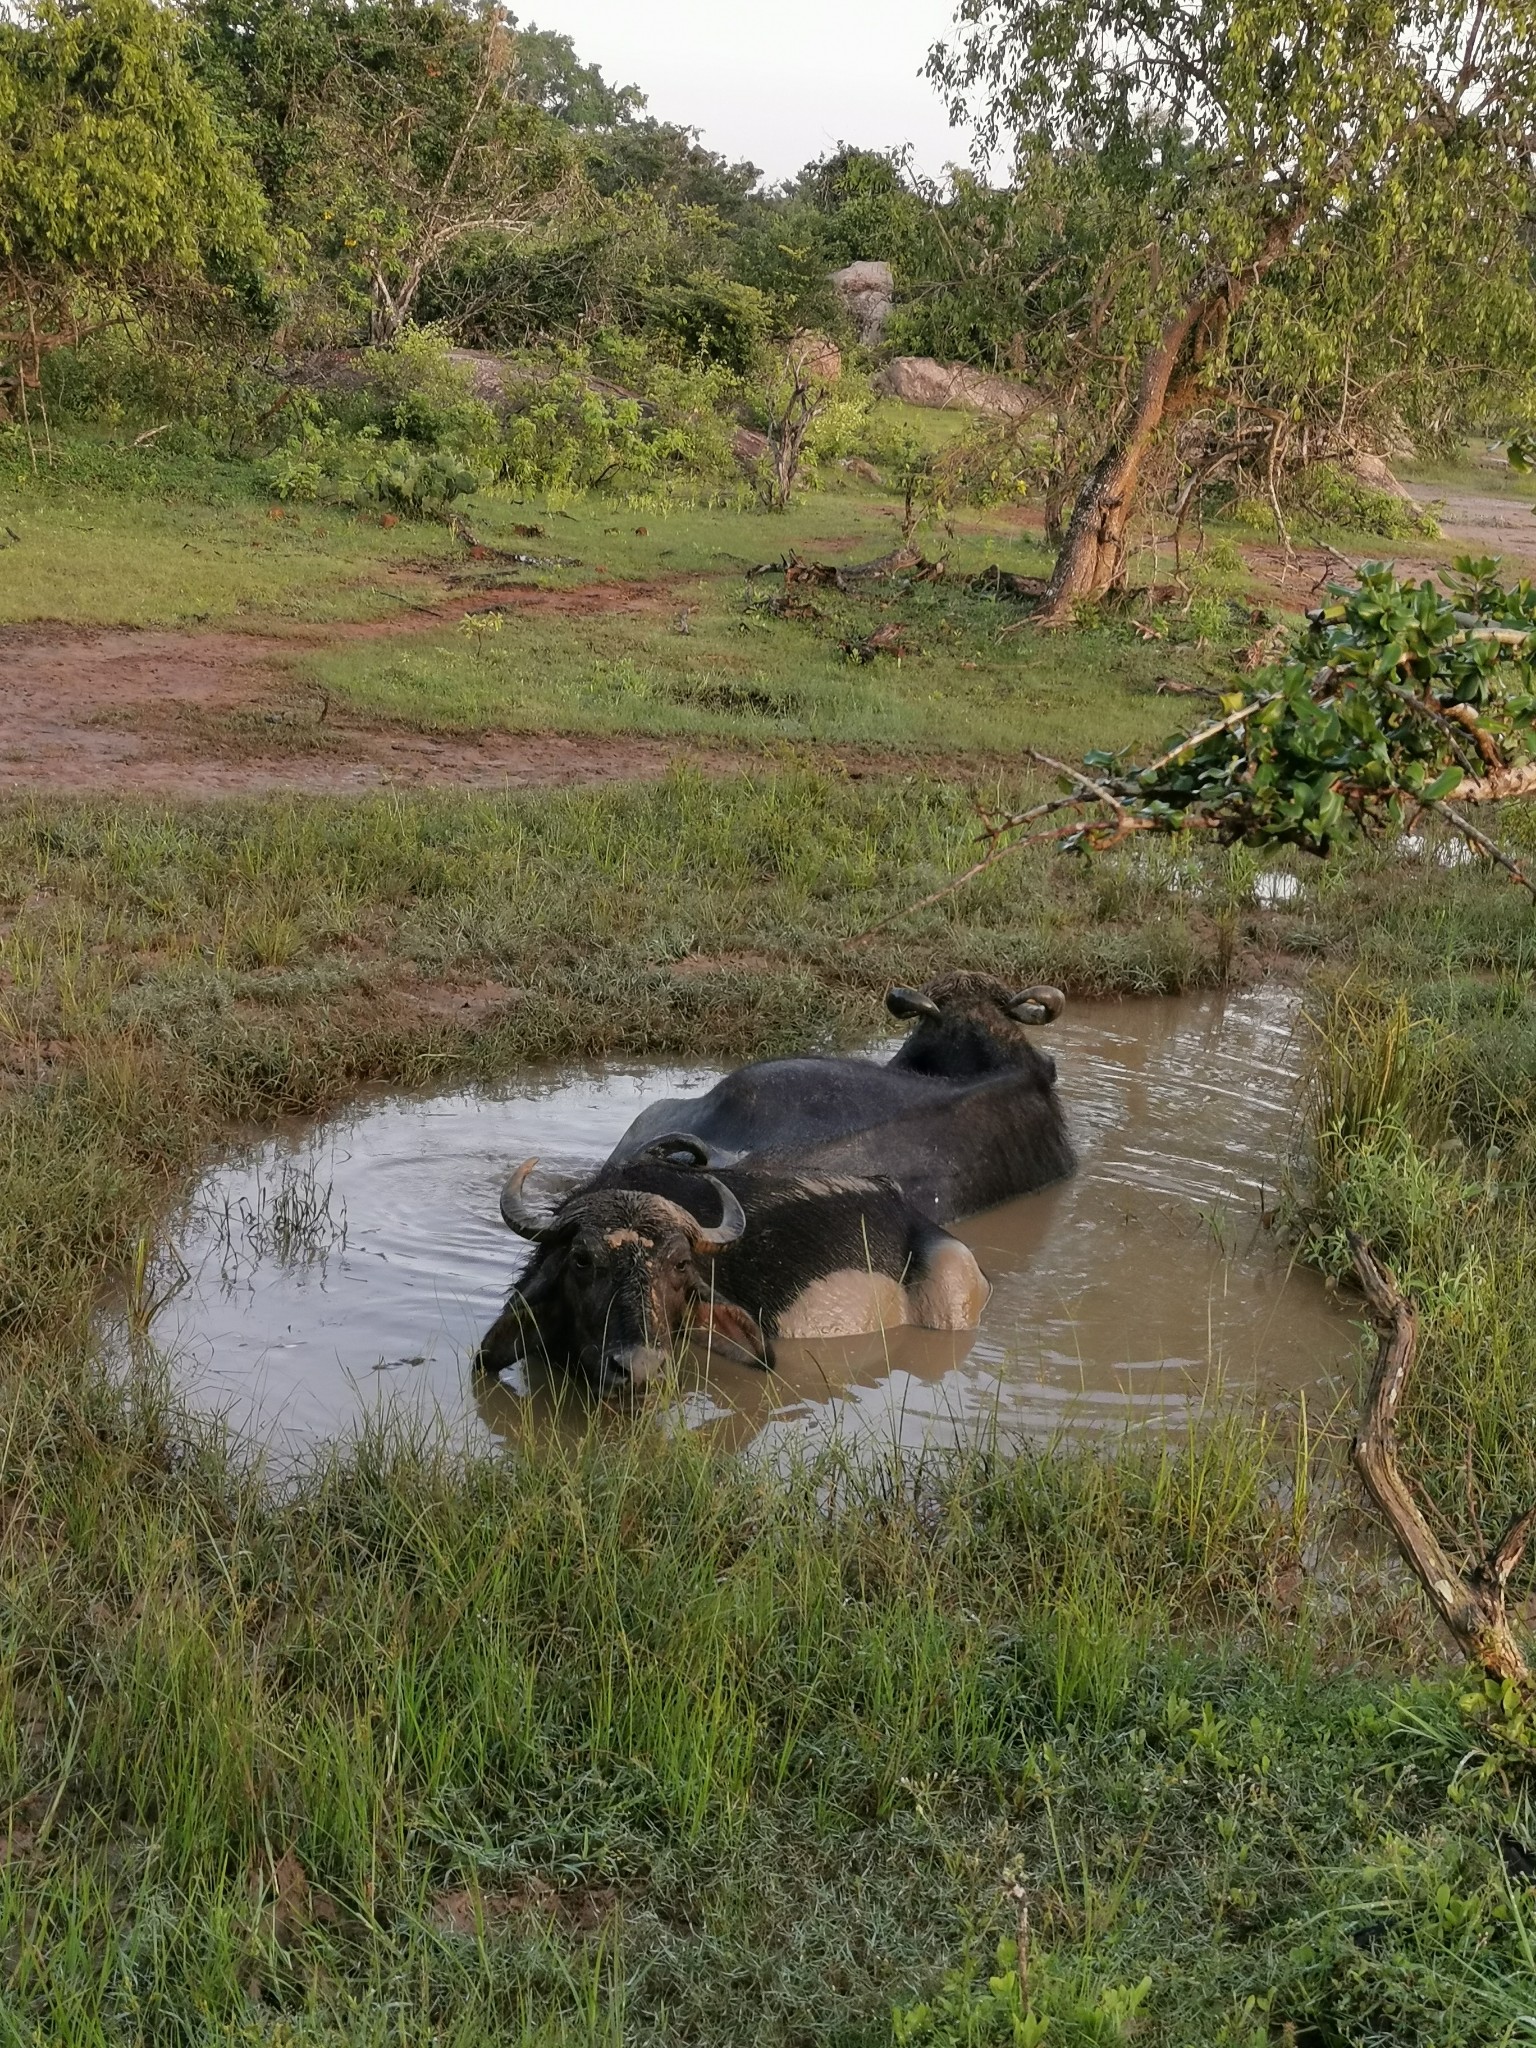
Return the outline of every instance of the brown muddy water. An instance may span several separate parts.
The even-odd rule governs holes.
[[[1352,1384],[1358,1331],[1313,1272],[1296,1267],[1266,1222],[1297,1142],[1302,1050],[1293,993],[1263,991],[1072,1005],[1049,1035],[1082,1164],[1076,1178],[957,1225],[994,1285],[979,1331],[965,1336],[905,1330],[847,1342],[780,1344],[771,1375],[720,1363],[685,1369],[677,1390],[651,1402],[665,1421],[781,1448],[838,1434],[874,1445],[950,1444],[996,1429],[1006,1442],[1141,1423],[1176,1427],[1223,1398],[1330,1411]],[[466,1362],[530,1252],[499,1221],[496,1194],[510,1164],[536,1153],[542,1194],[570,1187],[597,1164],[645,1102],[707,1088],[719,1070],[630,1063],[529,1074],[508,1089],[367,1101],[319,1125],[285,1131],[206,1174],[156,1271],[177,1290],[154,1316],[149,1333],[186,1397],[280,1459],[350,1433],[365,1414],[382,1408],[432,1418],[473,1439],[521,1436],[553,1406],[549,1389],[525,1381],[475,1388]]]

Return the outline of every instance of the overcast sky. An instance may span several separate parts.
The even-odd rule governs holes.
[[[937,177],[950,161],[967,162],[968,136],[949,128],[941,99],[919,74],[931,43],[945,36],[952,22],[952,0],[526,0],[514,10],[528,23],[569,34],[583,60],[597,63],[611,84],[637,84],[647,95],[652,116],[700,129],[705,144],[734,160],[748,157],[775,183],[845,140],[869,148],[912,144],[918,169]]]

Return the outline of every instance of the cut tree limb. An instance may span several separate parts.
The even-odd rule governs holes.
[[[1398,1466],[1397,1413],[1416,1359],[1417,1323],[1414,1309],[1363,1239],[1351,1233],[1350,1242],[1355,1271],[1380,1333],[1379,1349],[1352,1454],[1363,1483],[1391,1529],[1402,1555],[1424,1586],[1439,1617],[1466,1656],[1496,1680],[1528,1685],[1532,1674],[1507,1618],[1507,1587],[1536,1523],[1536,1507],[1516,1520],[1485,1559],[1468,1573],[1454,1566],[1428,1524]]]

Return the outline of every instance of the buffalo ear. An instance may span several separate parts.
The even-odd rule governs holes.
[[[559,1258],[538,1254],[534,1260],[513,1290],[506,1305],[477,1348],[472,1363],[474,1372],[493,1376],[534,1351],[546,1351],[545,1340],[537,1319],[537,1310],[554,1295],[560,1264]]]
[[[717,1297],[695,1302],[693,1314],[693,1335],[704,1343],[713,1354],[732,1362],[765,1368],[769,1365],[768,1345],[760,1325],[749,1313],[730,1301]]]

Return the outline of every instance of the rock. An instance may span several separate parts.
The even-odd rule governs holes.
[[[958,364],[943,364],[931,358],[899,357],[884,366],[872,381],[877,394],[925,407],[973,410],[1001,417],[1021,418],[1038,409],[1042,402],[1038,393],[1013,379]]]
[[[860,344],[873,347],[879,342],[894,303],[894,281],[891,267],[883,262],[859,261],[831,274],[831,282],[851,320]]]
[[[463,376],[472,396],[484,404],[497,408],[505,399],[507,380],[507,366],[504,361],[490,352],[451,347],[446,353],[446,361]]]
[[[1341,459],[1341,467],[1356,480],[1370,488],[1385,492],[1408,503],[1415,503],[1412,494],[1401,481],[1397,479],[1382,456],[1369,451],[1355,451]]]
[[[739,427],[733,436],[732,449],[737,459],[747,463],[755,462],[767,456],[770,451],[770,443],[767,436],[755,430],[745,427]]]
[[[787,359],[792,369],[826,382],[834,382],[842,375],[842,361],[839,349],[828,337],[810,330],[801,330],[792,337],[787,350]]]

